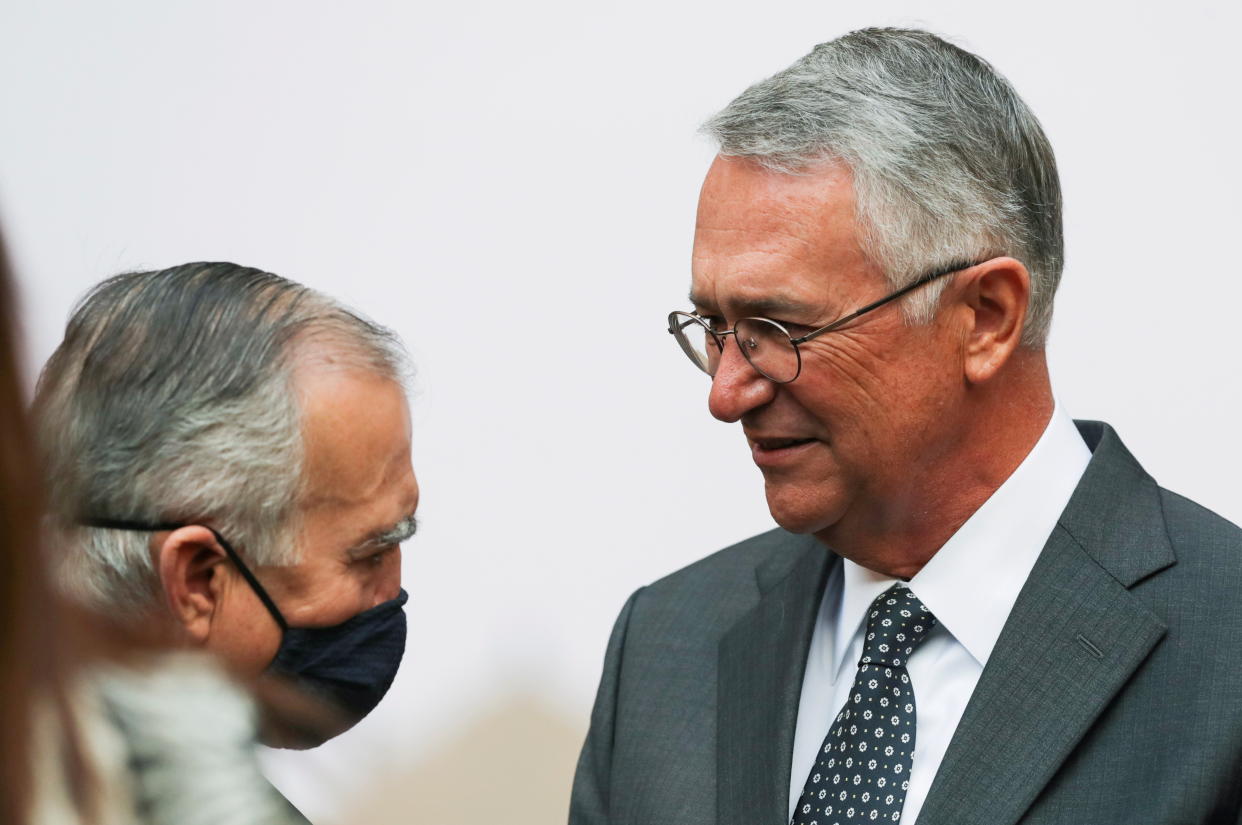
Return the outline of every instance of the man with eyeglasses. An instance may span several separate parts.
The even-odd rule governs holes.
[[[779,529],[745,541],[634,593],[617,621],[574,787],[571,824],[761,825],[882,822],[926,825],[1239,822],[1242,805],[1242,531],[1192,503],[1158,487],[1105,423],[1072,421],[1053,399],[1043,350],[1062,262],[1061,201],[1054,156],[1038,122],[1007,82],[984,61],[923,31],[870,28],[823,44],[784,71],[751,87],[706,124],[720,148],[701,191],[693,252],[690,310],[670,313],[668,333],[709,378],[712,415],[741,425]]]

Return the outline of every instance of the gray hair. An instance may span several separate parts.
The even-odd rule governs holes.
[[[397,336],[309,288],[266,272],[229,263],[192,263],[164,270],[117,275],[92,288],[72,313],[64,339],[42,372],[36,396],[36,419],[51,492],[50,526],[56,534],[65,588],[86,603],[121,617],[141,615],[159,592],[146,533],[80,526],[82,518],[105,518],[150,523],[208,523],[231,539],[241,554],[258,566],[296,562],[295,521],[302,485],[302,436],[295,373],[310,363],[366,371],[405,384],[411,368]]]
[[[1031,273],[1031,293],[1022,342],[1031,348],[1044,346],[1063,262],[1060,186],[1053,153],[1040,124],[1008,82],[984,60],[925,31],[875,28],[856,31],[818,46],[787,69],[750,87],[702,127],[719,143],[721,155],[753,159],[767,168],[796,175],[824,163],[840,163],[852,172],[861,244],[867,257],[881,269],[894,290],[933,270],[1005,255],[1020,259]],[[930,321],[944,284],[943,280],[912,296],[905,306],[911,322]]]

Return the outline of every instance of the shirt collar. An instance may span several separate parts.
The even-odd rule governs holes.
[[[988,659],[1020,591],[1087,466],[1091,454],[1070,417],[1057,405],[1040,439],[1006,481],[981,505],[908,584],[939,622],[983,667]],[[898,580],[875,572],[843,558],[842,587],[833,645],[833,674],[840,673],[853,640],[872,601]]]

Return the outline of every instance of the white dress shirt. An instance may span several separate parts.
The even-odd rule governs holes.
[[[956,532],[907,585],[939,621],[909,659],[908,668],[916,698],[916,737],[908,789],[900,822],[910,825],[916,820],[951,739],[1019,593],[1088,464],[1091,455],[1071,419],[1057,406],[1041,438],[1016,470]],[[847,700],[862,652],[866,610],[876,597],[897,581],[843,559],[828,581],[814,628],[803,683],[794,742],[789,800],[790,820],[830,725]]]

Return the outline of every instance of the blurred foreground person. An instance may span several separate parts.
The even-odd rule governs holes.
[[[226,263],[193,263],[161,271],[119,275],[96,286],[79,305],[39,382],[35,419],[51,484],[54,535],[62,547],[60,577],[71,594],[91,609],[129,626],[146,628],[166,643],[212,651],[244,680],[258,680],[265,701],[264,741],[281,746],[311,747],[355,724],[379,702],[394,678],[404,651],[406,595],[400,584],[400,543],[413,535],[419,492],[411,466],[409,417],[405,394],[406,354],[394,334],[361,318],[325,296],[270,273]]]
[[[0,704],[0,823],[20,825],[31,821],[36,807],[46,809],[46,796],[57,796],[57,807],[69,811],[68,823],[85,806],[88,780],[74,716],[69,709],[66,684],[74,673],[66,666],[71,642],[65,612],[49,582],[40,546],[39,525],[42,508],[41,488],[23,397],[13,285],[4,250],[0,244],[0,682],[5,700]]]
[[[1062,266],[1061,194],[1052,150],[1038,122],[1007,81],[983,60],[924,31],[868,28],[820,45],[789,68],[747,90],[707,123],[720,148],[701,189],[692,260],[690,309],[669,315],[670,338],[711,382],[708,405],[715,418],[740,424],[778,529],[735,545],[634,593],[617,622],[575,783],[570,821],[576,825],[843,825],[847,823],[1079,825],[1240,822],[1242,803],[1242,530],[1154,482],[1106,423],[1072,420],[1054,401],[1044,350]],[[686,466],[686,484],[709,483]]]

